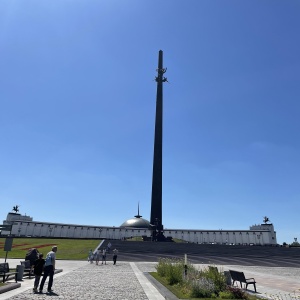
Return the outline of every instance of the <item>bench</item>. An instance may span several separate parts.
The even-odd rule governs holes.
[[[1,275],[3,279],[3,283],[8,280],[8,278],[12,275],[16,276],[15,277],[15,281],[17,282],[17,274],[19,273],[15,272],[10,272],[9,265],[8,263],[0,263],[0,277]]]
[[[33,270],[30,263],[30,260],[26,260],[24,261],[20,261],[21,265],[25,266],[24,267],[24,276],[28,275],[30,279],[32,274],[33,274]]]
[[[229,270],[231,278],[232,278],[233,284],[233,286],[235,282],[240,282],[241,289],[242,287],[242,283],[245,283],[247,290],[247,288],[249,284],[253,284],[255,292],[256,294],[256,282],[254,278],[250,278],[246,279],[244,273],[242,272],[231,270]]]

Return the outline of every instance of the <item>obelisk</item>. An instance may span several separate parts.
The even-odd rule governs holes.
[[[150,223],[153,230],[152,239],[159,241],[164,239],[163,231],[162,218],[162,147],[163,125],[163,83],[168,80],[163,76],[166,71],[163,67],[163,52],[161,49],[159,52],[157,75],[155,79],[157,83],[156,109],[155,126],[154,149],[153,166],[152,187],[151,206],[151,210]]]

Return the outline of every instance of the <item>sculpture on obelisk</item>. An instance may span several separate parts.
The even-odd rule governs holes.
[[[164,240],[162,220],[162,146],[163,124],[163,83],[168,80],[163,76],[166,71],[163,67],[163,52],[161,49],[159,52],[157,75],[154,80],[158,83],[157,84],[156,109],[155,126],[154,151],[153,164],[152,191],[151,202],[151,210],[150,223],[152,227],[152,239],[158,241]]]

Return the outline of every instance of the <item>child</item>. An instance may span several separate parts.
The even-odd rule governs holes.
[[[43,272],[45,261],[43,258],[43,254],[41,253],[40,252],[38,256],[39,258],[35,260],[33,265],[34,267],[34,272],[35,278],[33,291],[36,292],[38,292],[37,291],[41,276]]]

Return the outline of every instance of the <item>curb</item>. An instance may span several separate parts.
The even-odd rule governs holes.
[[[0,287],[0,294],[4,293],[17,288],[21,287],[21,283],[8,283],[4,286]]]

